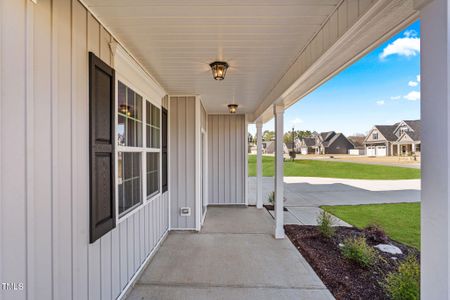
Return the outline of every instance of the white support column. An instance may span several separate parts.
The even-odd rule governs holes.
[[[450,61],[450,53],[449,49],[450,35],[449,4],[448,0],[433,0],[421,9],[421,99],[422,141],[423,145],[422,154],[421,231],[421,299],[450,299],[450,246],[449,242],[450,230]]]
[[[275,221],[276,225],[275,230],[275,239],[282,239],[285,237],[284,226],[284,217],[283,213],[284,203],[283,201],[284,197],[284,184],[283,179],[284,175],[283,164],[284,158],[283,139],[284,131],[283,127],[284,119],[284,107],[275,105],[274,107],[275,125],[275,137],[276,141],[275,150]]]
[[[257,134],[256,132],[257,144],[257,175],[256,182],[256,206],[258,209],[263,207],[262,190],[262,127],[263,125],[261,121],[258,121],[256,124]]]

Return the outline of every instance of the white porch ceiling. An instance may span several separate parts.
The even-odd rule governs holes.
[[[227,112],[227,104],[234,102],[239,104],[239,112],[254,113],[265,97],[279,81],[337,6],[340,0],[196,0],[189,1],[175,0],[84,0],[94,13],[133,54],[161,84],[169,94],[200,94],[209,113]],[[230,65],[225,80],[220,82],[213,80],[208,63],[216,60],[226,60]]]

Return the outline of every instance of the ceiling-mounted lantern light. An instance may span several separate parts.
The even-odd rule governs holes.
[[[238,105],[236,104],[230,104],[228,105],[229,113],[233,114],[237,112]]]
[[[217,80],[223,80],[225,77],[226,72],[229,66],[227,62],[220,61],[216,61],[211,63],[210,64],[210,65],[214,79]]]

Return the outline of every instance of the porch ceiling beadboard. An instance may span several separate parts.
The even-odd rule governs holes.
[[[187,2],[182,0],[86,0],[84,1],[102,21],[128,48],[156,78],[171,95],[201,95],[208,113],[222,113],[227,111],[227,103],[238,102],[240,113],[253,113],[259,106],[265,97],[294,62],[307,44],[337,7],[342,0],[196,0]],[[225,60],[231,65],[223,82],[213,80],[209,64],[216,60]],[[367,0],[353,0],[356,5],[360,2],[371,2]]]

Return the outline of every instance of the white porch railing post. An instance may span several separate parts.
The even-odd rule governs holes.
[[[449,242],[450,232],[450,52],[449,47],[450,35],[449,4],[448,0],[434,0],[424,6],[421,11],[421,86],[422,152],[421,233],[421,299],[450,299],[450,246]]]
[[[256,195],[257,197],[256,206],[258,209],[263,207],[262,190],[262,127],[263,125],[261,121],[256,122],[257,136],[257,170],[256,187],[257,191]]]
[[[284,114],[284,107],[280,106],[274,105],[275,127],[275,136],[276,142],[275,153],[275,221],[276,225],[275,230],[275,239],[282,239],[285,237],[284,226],[284,217],[283,213],[284,201],[283,203],[284,195],[284,186],[283,179],[284,175],[283,166],[283,160],[284,155],[283,142],[284,128],[283,130]]]

